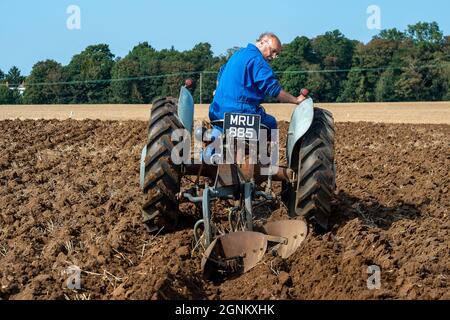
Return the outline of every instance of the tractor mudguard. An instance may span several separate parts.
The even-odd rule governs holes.
[[[292,114],[288,133],[287,156],[289,167],[291,166],[293,152],[296,146],[300,141],[303,136],[308,130],[313,122],[314,112],[314,104],[312,99],[308,98],[298,105]]]
[[[192,96],[189,90],[184,86],[180,89],[180,94],[178,104],[178,116],[185,129],[191,134],[193,128],[194,112],[194,101]]]

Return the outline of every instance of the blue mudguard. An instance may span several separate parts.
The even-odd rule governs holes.
[[[191,134],[193,128],[194,112],[194,101],[192,96],[189,90],[184,86],[180,89],[180,94],[178,104],[178,115],[185,129]]]
[[[295,146],[299,143],[301,139],[308,130],[313,122],[314,112],[314,104],[312,99],[308,98],[298,105],[294,111],[291,118],[288,134],[287,153],[287,157],[290,168],[293,156],[293,151],[295,150]]]

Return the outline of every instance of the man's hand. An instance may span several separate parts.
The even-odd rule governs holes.
[[[309,94],[309,90],[305,88],[302,88],[300,92],[300,96],[297,97],[297,103],[299,104],[308,98]]]
[[[305,100],[308,99],[306,98],[308,97],[301,95],[297,97],[297,104],[299,104]]]
[[[297,97],[292,96],[292,95],[287,92],[283,90],[280,93],[277,98],[280,102],[285,103],[299,104],[306,99],[307,99],[309,92],[307,89],[302,89],[301,92],[301,94]]]

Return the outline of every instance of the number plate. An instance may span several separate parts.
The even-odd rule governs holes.
[[[260,133],[260,122],[261,120],[259,115],[240,114],[234,113],[224,113],[224,132],[230,137],[235,138],[239,140],[258,140]]]

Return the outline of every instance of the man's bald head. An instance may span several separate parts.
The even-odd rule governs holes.
[[[261,52],[264,57],[267,61],[271,61],[276,58],[280,54],[282,49],[282,45],[280,40],[274,33],[268,32],[264,32],[266,33],[261,34],[259,38],[256,41],[256,45]]]
[[[257,40],[255,41],[257,42],[261,42],[263,40],[270,40],[274,42],[275,43],[279,44],[281,47],[281,42],[279,38],[274,33],[270,32],[266,32],[262,34],[261,34]]]

